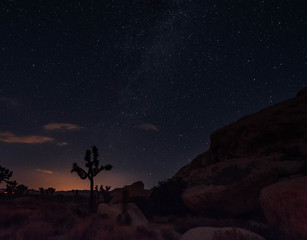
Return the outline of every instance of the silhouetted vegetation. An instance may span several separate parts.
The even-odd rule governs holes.
[[[56,189],[51,187],[46,189],[45,189],[42,187],[39,188],[41,198],[45,199],[43,198],[52,199],[53,197],[53,195]]]
[[[17,184],[16,190],[17,188],[17,195],[20,196],[21,196],[27,193],[28,189],[28,187],[22,184],[18,185]]]
[[[48,197],[52,198],[54,193],[56,189],[51,187],[47,189],[46,188],[46,193]]]
[[[182,200],[182,195],[186,185],[182,180],[176,180],[168,179],[167,181],[163,181],[159,182],[159,185],[153,188],[149,199],[149,203],[141,199],[138,200],[137,203],[141,208],[145,210],[145,214],[153,216],[154,215],[183,215],[187,213],[187,209]],[[146,212],[145,208],[149,209]]]
[[[17,182],[15,181],[7,181],[6,188],[7,198],[13,198],[15,195],[17,191],[16,186],[17,186]]]
[[[13,199],[14,197],[18,197],[24,195],[26,192],[27,194],[28,187],[22,184],[19,184],[19,186],[15,180],[13,181],[9,179],[13,176],[13,172],[6,168],[0,165],[0,183],[4,182],[5,184],[6,182],[6,188],[1,190],[0,193],[0,198],[5,199]]]
[[[108,171],[112,169],[112,165],[108,164],[104,166],[103,165],[99,166],[99,162],[98,157],[99,157],[98,150],[96,146],[92,146],[92,151],[87,149],[84,160],[86,161],[85,167],[87,168],[87,171],[86,171],[80,167],[79,167],[77,163],[73,163],[73,167],[71,171],[72,172],[76,172],[82,180],[83,179],[89,179],[90,183],[90,209],[93,210],[94,208],[94,177],[98,175],[102,170],[104,170]]]
[[[1,166],[0,164],[0,183],[3,182],[9,183],[8,182],[9,180],[12,176],[13,172],[6,168]]]
[[[45,194],[44,188],[40,187],[39,189],[40,193],[40,196],[43,198]]]
[[[99,200],[100,195],[101,197],[102,202],[107,203],[109,203],[110,202],[112,198],[109,191],[110,191],[111,187],[112,186],[105,186],[105,187],[104,189],[103,185],[101,185],[99,190],[98,199]]]

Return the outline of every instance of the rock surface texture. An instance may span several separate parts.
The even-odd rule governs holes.
[[[179,170],[173,179],[181,178],[188,186],[182,197],[184,202],[192,211],[199,212],[204,212],[217,211],[232,215],[240,215],[249,213],[260,209],[260,203],[259,198],[261,190],[265,187],[275,183],[282,179],[295,175],[302,175],[306,173],[307,163],[307,88],[305,88],[294,98],[280,103],[243,118],[214,132],[211,136],[211,144],[209,150],[195,159],[188,165]]]
[[[260,196],[261,205],[263,209],[269,224],[279,227],[283,231],[288,235],[294,239],[307,239],[307,176],[282,181],[264,188],[261,192],[261,198]]]
[[[265,239],[260,236],[252,232],[239,228],[233,228],[227,227],[223,228],[205,227],[199,227],[188,230],[186,233],[183,234],[179,240],[231,240],[243,240],[241,239],[248,240],[263,240]]]
[[[124,188],[115,189],[111,192],[110,193],[112,197],[111,202],[112,203],[121,203],[123,200],[123,192],[126,191],[127,193],[127,201],[130,202],[131,202],[139,198],[145,198],[145,199],[149,198],[149,196],[151,192],[151,190],[144,189],[144,183],[140,181],[138,181],[130,185],[123,187]]]
[[[134,226],[142,226],[148,224],[148,221],[141,211],[136,205],[132,203],[128,203],[127,206],[127,215],[128,213],[131,219],[131,225]],[[118,217],[118,216],[122,214],[122,205],[120,204],[108,204],[102,203],[101,205],[100,203],[97,211],[99,214],[106,215],[110,218],[111,218],[115,223]]]

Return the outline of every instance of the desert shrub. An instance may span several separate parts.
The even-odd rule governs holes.
[[[182,195],[186,185],[181,179],[175,180],[169,179],[166,181],[159,182],[158,186],[153,188],[150,196],[151,214],[160,215],[183,215],[187,213],[187,209],[182,200]]]
[[[17,185],[16,190],[17,188],[17,195],[20,196],[21,196],[27,193],[28,187],[23,184],[19,184],[21,185]]]
[[[95,215],[84,218],[81,218],[77,220],[74,226],[68,231],[67,236],[66,234],[67,239],[81,240],[86,239],[95,239],[99,237],[97,236],[102,236],[106,234],[107,233],[102,226],[105,224]]]
[[[161,233],[152,226],[148,225],[140,226],[120,226],[115,223],[114,219],[110,218],[105,218],[99,214],[90,212],[86,203],[84,205],[66,202],[62,203],[53,201],[47,201],[40,198],[33,198],[30,196],[13,200],[1,201],[0,206],[0,239],[11,240],[29,240],[54,239],[63,240],[82,240],[86,239],[91,240],[167,240],[177,240],[170,237],[161,238]]]
[[[21,228],[16,231],[16,239],[24,240],[28,239],[35,240],[47,239],[53,234],[54,230],[51,224],[47,222],[43,222],[35,221],[36,222],[29,221]]]

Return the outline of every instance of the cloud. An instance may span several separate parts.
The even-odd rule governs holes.
[[[58,142],[57,145],[63,147],[61,146],[65,146],[69,144],[66,142]]]
[[[49,170],[41,169],[35,169],[36,171],[41,173],[48,174],[53,174],[53,172]]]
[[[53,138],[42,136],[16,136],[15,134],[8,132],[0,132],[0,140],[1,142],[12,143],[20,143],[35,144],[39,144],[47,142],[50,142],[54,140]]]
[[[61,130],[66,131],[64,130],[73,131],[79,130],[83,127],[78,126],[74,124],[68,123],[51,123],[46,125],[45,125],[42,127],[46,130]]]
[[[143,130],[150,131],[157,131],[161,130],[155,125],[150,123],[144,123],[140,125],[137,127]]]

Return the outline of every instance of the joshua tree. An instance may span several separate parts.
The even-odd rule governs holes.
[[[12,177],[13,172],[8,169],[5,168],[0,165],[0,183],[3,182],[8,183],[10,178],[11,177]]]
[[[90,182],[90,209],[93,210],[94,204],[93,187],[94,189],[94,177],[98,175],[102,170],[104,170],[108,171],[112,169],[112,165],[108,164],[104,166],[103,165],[99,166],[99,162],[98,157],[99,156],[97,147],[93,145],[92,150],[87,150],[85,156],[84,160],[87,161],[85,165],[87,169],[87,171],[84,170],[80,167],[79,167],[77,163],[73,163],[73,167],[71,171],[72,172],[77,172],[77,173],[82,180],[83,178],[83,180],[88,178]]]

